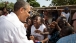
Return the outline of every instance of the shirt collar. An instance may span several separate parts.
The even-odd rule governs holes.
[[[24,26],[24,25],[19,19],[17,15],[13,12],[12,12],[6,16],[10,21],[14,23],[14,22],[19,23]]]

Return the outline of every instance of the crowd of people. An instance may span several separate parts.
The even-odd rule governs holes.
[[[69,10],[68,7],[65,8],[63,12],[62,11],[60,15],[56,10],[54,12],[50,13],[46,10],[47,11],[43,11],[43,16],[37,15],[39,14],[33,15],[31,18],[30,13],[30,8],[31,10],[30,5],[30,4],[24,1],[19,1],[15,3],[14,6],[14,11],[10,13],[9,12],[5,7],[0,9],[0,43],[39,43],[37,42],[42,43],[76,43],[76,32],[75,34],[76,30],[76,25],[75,27],[76,23],[76,20],[75,22],[76,18],[75,16],[76,14],[75,12],[71,21],[74,22],[72,24],[74,25],[70,25],[69,20],[70,15],[71,15],[68,10]],[[51,14],[50,18],[51,17],[52,18],[50,22],[47,20],[49,20],[48,16],[50,16],[47,14]]]

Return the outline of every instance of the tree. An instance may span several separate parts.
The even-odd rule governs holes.
[[[6,2],[1,2],[0,4],[0,8],[6,7],[9,8],[13,9],[14,5],[15,4],[11,2],[10,4],[8,1],[7,7],[5,3]]]
[[[27,0],[27,2],[30,2],[35,1],[37,0]]]
[[[0,4],[0,8],[4,7],[5,6],[4,2],[1,2]]]
[[[36,3],[36,0],[23,0],[26,1],[29,3],[30,3],[31,6],[36,7],[40,7],[40,5],[37,1]],[[16,0],[19,1],[23,1],[21,0]]]
[[[76,0],[52,0],[52,5],[58,6],[63,5],[71,5],[76,4]]]
[[[12,2],[8,4],[7,7],[8,8],[9,8],[13,9],[14,7],[14,2],[13,4]]]
[[[44,4],[42,7],[46,7]]]
[[[27,0],[27,2],[29,2],[31,6],[36,7],[40,7],[40,5],[37,1],[36,3],[36,0]]]
[[[30,1],[32,2],[29,2],[31,6],[36,7],[40,7],[40,4],[39,3],[35,1]]]

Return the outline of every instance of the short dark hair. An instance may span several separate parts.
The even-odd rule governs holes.
[[[63,30],[66,31],[67,35],[69,35],[73,33],[74,32],[73,27],[69,26],[67,26],[63,27]]]
[[[17,11],[22,7],[26,8],[28,4],[29,6],[30,4],[24,1],[17,1],[14,5],[14,11]]]
[[[64,10],[69,10],[69,8],[67,7],[65,7]]]
[[[43,23],[43,20],[40,15],[34,15],[33,18],[34,21],[36,17],[40,17],[40,22]]]

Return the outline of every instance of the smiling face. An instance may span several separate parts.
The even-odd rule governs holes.
[[[25,22],[28,17],[30,16],[29,11],[30,13],[30,4],[24,1],[19,1],[15,3],[14,7],[14,11],[15,13],[18,17],[21,22]]]
[[[33,24],[37,30],[40,26],[41,24],[41,17],[39,16],[35,16],[34,21],[33,19]]]
[[[30,16],[29,11],[30,13],[30,6],[27,6],[27,9],[24,9],[23,13],[21,14],[23,14],[22,17],[23,20],[21,21],[26,21],[26,19]]]
[[[18,16],[20,20],[20,21],[25,22],[28,17],[30,16],[29,11],[30,13],[30,5],[29,7],[28,5],[26,10],[24,7],[21,7],[18,13],[19,15]]]
[[[41,17],[37,16],[36,16],[33,22],[35,24],[40,25],[41,23]]]

